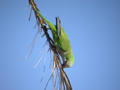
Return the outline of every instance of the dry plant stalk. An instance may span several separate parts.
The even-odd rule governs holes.
[[[37,14],[36,10],[39,10],[34,2],[34,0],[29,0],[29,4],[32,6],[32,10],[34,11],[37,22],[38,28],[39,26],[39,29],[40,33],[42,29],[44,33],[44,34],[46,37],[49,44],[50,51],[54,52],[53,53],[53,58],[54,56],[53,61],[53,69],[52,74],[49,79],[45,87],[45,90],[46,90],[48,84],[51,78],[53,77],[53,90],[55,90],[57,86],[56,85],[56,77],[58,73],[59,74],[60,74],[58,77],[60,81],[59,86],[60,86],[59,89],[62,90],[72,90],[72,87],[70,83],[69,79],[67,75],[63,69],[62,67],[59,53],[58,53],[54,44],[54,42],[50,36],[49,35],[46,23],[44,21],[39,15],[40,14]],[[57,74],[56,74],[56,72],[57,72]],[[55,77],[55,73],[56,75]]]

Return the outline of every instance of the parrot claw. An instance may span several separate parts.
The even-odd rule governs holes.
[[[62,68],[62,69],[66,67],[67,61],[63,61]]]

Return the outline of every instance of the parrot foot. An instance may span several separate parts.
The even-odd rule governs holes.
[[[67,61],[63,61],[62,68],[62,69],[66,67]]]
[[[51,30],[47,25],[42,26],[46,28],[46,31]]]

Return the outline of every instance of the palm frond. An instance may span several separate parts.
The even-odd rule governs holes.
[[[53,66],[52,73],[45,87],[45,90],[46,90],[50,80],[51,80],[52,77],[53,79],[53,90],[59,89],[60,90],[72,90],[72,87],[70,83],[69,79],[67,75],[63,69],[61,63],[62,60],[61,59],[59,53],[58,53],[54,44],[54,42],[50,36],[48,32],[47,24],[43,21],[43,20],[36,12],[36,10],[39,10],[34,2],[34,0],[29,0],[29,4],[31,5],[33,11],[34,11],[37,22],[37,24],[39,28],[38,32],[39,31],[40,33],[42,29],[43,31],[48,43],[49,43],[49,47],[50,49],[49,51],[53,53],[52,56],[53,54],[52,63],[53,61]]]

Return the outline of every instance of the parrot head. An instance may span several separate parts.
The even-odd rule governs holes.
[[[64,67],[67,68],[72,67],[72,66],[74,63],[74,58],[73,54],[69,55],[69,54],[64,57],[65,65]]]

